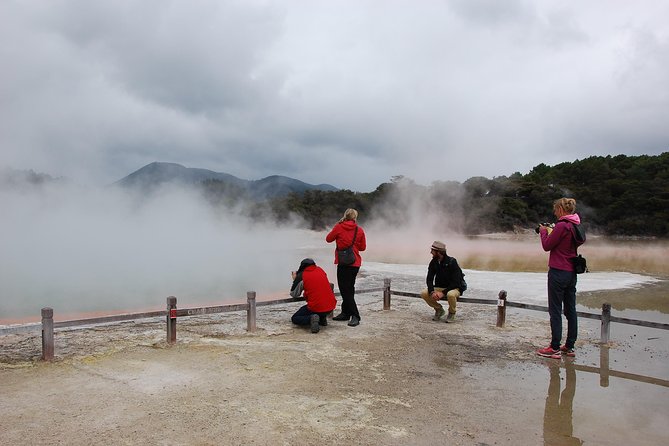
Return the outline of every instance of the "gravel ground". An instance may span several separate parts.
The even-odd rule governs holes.
[[[547,314],[509,310],[506,328],[496,328],[496,306],[461,303],[455,323],[432,322],[432,311],[419,299],[393,297],[392,310],[383,311],[381,292],[357,295],[363,321],[359,327],[348,327],[345,322],[332,321],[317,334],[290,324],[290,315],[303,303],[258,307],[256,332],[246,332],[246,312],[179,318],[177,345],[167,346],[163,319],[56,331],[56,360],[50,363],[40,362],[41,338],[33,334],[0,336],[0,444],[114,444],[207,445],[211,444],[302,445],[322,444],[395,445],[544,445],[544,438],[559,438],[555,444],[577,444],[568,432],[552,432],[543,420],[551,363],[534,355],[535,348],[544,345],[549,333]],[[581,327],[577,361],[588,361],[599,354],[597,325]],[[667,433],[650,430],[650,437],[634,436],[634,444],[652,444]],[[615,444],[626,436],[613,430],[593,444]],[[666,413],[666,389],[661,389],[659,414]],[[580,429],[584,436],[598,435],[589,429]]]

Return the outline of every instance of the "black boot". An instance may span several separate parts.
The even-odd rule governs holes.
[[[350,316],[342,312],[338,315],[334,317],[333,316],[333,320],[338,321],[348,321],[350,318]]]
[[[319,316],[316,314],[312,314],[310,318],[310,324],[311,332],[314,333],[318,333],[320,330],[319,320]]]
[[[349,322],[348,321],[348,326],[354,327],[359,325],[360,321],[360,318],[356,316],[352,316]]]

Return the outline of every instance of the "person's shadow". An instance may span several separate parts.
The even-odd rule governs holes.
[[[583,445],[582,440],[573,436],[572,406],[576,388],[576,371],[572,361],[568,359],[564,361],[565,371],[565,389],[560,393],[561,387],[560,368],[561,362],[553,361],[548,362],[550,374],[550,380],[546,399],[544,417],[544,445],[559,446]]]

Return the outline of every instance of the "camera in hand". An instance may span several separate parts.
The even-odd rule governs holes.
[[[544,223],[540,223],[535,229],[535,231],[538,235],[539,234],[541,225],[542,226],[545,226],[551,228],[555,227],[554,226],[554,224],[545,222]]]

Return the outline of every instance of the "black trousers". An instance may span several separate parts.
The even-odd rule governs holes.
[[[308,305],[304,305],[296,311],[291,318],[292,322],[297,325],[301,325],[305,326],[310,325],[312,314],[319,314],[319,325],[327,325],[327,315],[331,312],[326,312],[316,313],[310,310],[307,306]]]
[[[337,276],[338,286],[342,298],[341,311],[344,315],[360,317],[355,300],[355,281],[360,267],[351,266],[337,265]]]
[[[567,321],[567,336],[565,344],[566,348],[573,348],[577,338],[578,325],[576,307],[576,290],[577,276],[575,272],[559,270],[554,268],[549,268],[548,277],[548,302],[551,331],[552,335],[551,346],[554,349],[559,349],[561,343],[562,333],[562,313],[563,311]]]

